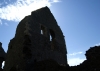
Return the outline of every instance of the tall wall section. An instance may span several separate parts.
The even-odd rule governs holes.
[[[25,17],[18,25],[16,31],[15,37],[10,41],[7,53],[7,58],[5,64],[4,71],[9,71],[13,70],[18,71],[16,70],[21,71],[27,71],[28,67],[36,62],[50,59],[55,61],[60,65],[65,65],[66,67],[67,63],[67,55],[66,57],[67,52],[64,38],[63,34],[54,17],[50,11],[49,8],[45,7],[43,8],[42,8],[32,12],[31,15]]]

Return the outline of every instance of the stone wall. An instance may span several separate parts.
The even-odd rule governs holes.
[[[45,8],[42,8],[32,12],[31,15],[25,17],[18,25],[16,31],[15,37],[12,39],[10,41],[8,48],[5,65],[4,67],[4,71],[38,71],[100,71],[100,46],[90,47],[90,49],[86,51],[86,56],[87,60],[86,60],[82,63],[80,65],[74,66],[68,66],[66,54],[67,54],[66,46],[64,38],[64,36],[54,17],[50,11],[47,7],[43,7]]]
[[[27,16],[19,23],[17,27],[15,36],[10,42],[8,48],[7,54],[7,58],[5,64],[4,71],[14,71],[12,70],[19,71],[28,71],[28,67],[33,64],[36,63],[50,59],[51,60],[55,61],[59,65],[68,66],[67,62],[67,58],[66,53],[67,53],[66,46],[63,34],[54,17],[50,11],[47,7],[43,7],[45,8],[42,8],[32,12],[31,15]],[[32,70],[34,67],[34,66],[30,69]]]

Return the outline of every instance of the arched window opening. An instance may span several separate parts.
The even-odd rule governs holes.
[[[41,33],[42,35],[46,35],[46,28],[45,27],[41,25]]]
[[[50,41],[52,41],[52,36],[50,34]]]
[[[50,41],[51,41],[55,38],[55,34],[54,31],[50,29]]]
[[[2,69],[4,69],[5,61],[3,61],[2,64]]]
[[[41,33],[43,36],[43,30],[41,28]]]

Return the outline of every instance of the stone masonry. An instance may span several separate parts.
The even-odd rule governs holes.
[[[32,12],[31,15],[27,16],[22,20],[21,21],[18,25],[16,31],[16,33],[13,39],[11,39],[8,47],[7,56],[4,68],[4,71],[28,71],[30,70],[28,70],[31,65],[30,71],[34,71],[33,70],[34,68],[34,64],[37,62],[46,60],[50,60],[58,63],[59,65],[66,66],[68,65],[67,61],[67,57],[66,55],[67,53],[66,46],[63,33],[62,32],[56,21],[54,17],[50,11],[48,7],[44,7],[42,8]],[[33,63],[33,68],[32,66]]]
[[[49,7],[44,7],[42,8],[32,12],[31,15],[27,16],[18,24],[14,38],[11,39],[9,44],[7,54],[5,59],[5,57],[5,53],[2,47],[2,43],[0,41],[0,65],[2,65],[2,62],[5,60],[5,64],[4,69],[1,69],[0,67],[0,71],[100,71],[100,46],[98,46],[90,47],[90,49],[86,51],[85,57],[86,55],[86,60],[85,60],[80,64],[76,66],[69,66],[67,62],[67,55],[66,57],[67,52],[64,38],[63,34],[54,17],[48,8]]]

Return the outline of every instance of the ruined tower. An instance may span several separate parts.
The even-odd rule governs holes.
[[[65,43],[64,36],[54,17],[50,11],[48,7],[44,7],[42,8],[32,12],[31,15],[27,16],[22,20],[21,21],[18,25],[16,31],[15,37],[12,39],[10,41],[8,48],[6,60],[4,68],[4,71],[28,71],[27,69],[29,65],[33,65],[31,64],[37,62],[50,59],[55,61],[60,65],[67,65],[67,55],[66,57],[67,52]]]

